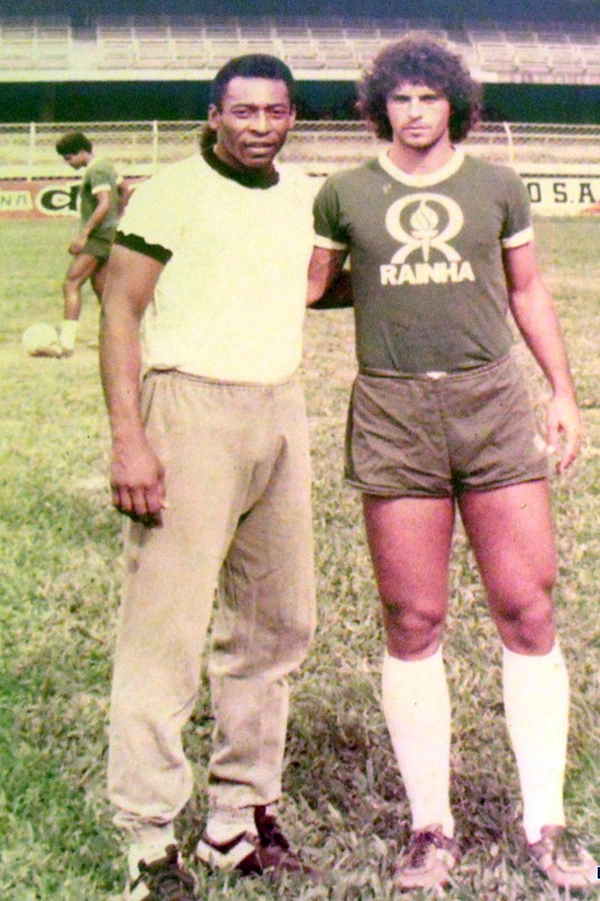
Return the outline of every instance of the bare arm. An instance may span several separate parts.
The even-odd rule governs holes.
[[[133,191],[133,189],[129,186],[125,180],[120,180],[117,185],[118,199],[118,213],[119,217],[122,216]]]
[[[561,328],[551,295],[544,285],[537,264],[533,242],[520,247],[506,250],[504,254],[504,263],[508,286],[510,307],[518,327],[525,341],[550,384],[552,392],[548,407],[548,445],[558,450],[560,437],[564,436],[564,446],[556,469],[561,473],[573,462],[580,448],[582,437],[582,425]]]
[[[151,299],[163,266],[152,258],[120,246],[114,246],[109,260],[106,285],[103,297],[100,334],[100,365],[102,381],[112,434],[111,485],[114,505],[120,512],[148,525],[159,525],[164,504],[164,471],[161,463],[148,441],[143,428],[140,407],[141,354],[139,333],[142,317]]]
[[[346,251],[314,247],[308,269],[308,283],[307,306],[320,306],[319,302],[324,301],[327,293],[332,291],[333,287],[337,282],[341,292],[346,291],[346,300],[350,297],[349,281],[342,274],[343,265],[346,255]],[[329,303],[322,306],[340,306],[351,305],[350,303]]]
[[[102,191],[97,194],[98,203],[89,219],[85,222],[76,238],[73,239],[69,247],[69,253],[76,254],[82,252],[89,236],[93,230],[101,224],[110,210],[110,193],[107,191]]]

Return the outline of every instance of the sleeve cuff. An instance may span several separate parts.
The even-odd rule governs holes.
[[[507,238],[501,240],[502,249],[509,249],[519,247],[529,243],[534,240],[534,235],[533,228],[530,226],[525,229]]]
[[[326,249],[335,250],[348,250],[348,244],[337,242],[332,239],[319,235],[315,233],[313,237],[313,242],[314,246]]]
[[[125,234],[121,231],[117,231],[114,241],[114,243],[149,257],[164,265],[169,262],[172,256],[172,251],[159,244],[149,244],[145,239],[140,236],[132,234]]]

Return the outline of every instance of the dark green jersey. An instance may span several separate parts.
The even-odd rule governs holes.
[[[457,371],[488,363],[508,353],[512,339],[507,320],[507,293],[501,250],[526,244],[532,239],[529,199],[523,183],[512,169],[483,162],[456,151],[448,166],[428,176],[409,176],[392,164],[387,153],[355,169],[334,174],[327,179],[315,201],[316,246],[350,251],[357,332],[357,353],[360,369],[415,373],[431,371]]]
[[[82,224],[86,223],[94,211],[98,203],[97,194],[101,192],[108,191],[110,195],[110,209],[107,215],[100,225],[92,231],[91,236],[106,239],[112,242],[118,221],[119,198],[118,193],[118,177],[114,165],[108,159],[92,159],[84,172],[79,195],[79,206]]]

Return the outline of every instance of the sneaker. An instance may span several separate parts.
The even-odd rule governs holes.
[[[254,810],[255,832],[244,831],[225,843],[217,843],[205,832],[196,846],[196,860],[212,868],[237,871],[245,876],[269,874],[276,878],[285,873],[301,873],[307,875],[316,875],[316,871],[301,860],[299,855],[291,850],[289,842],[283,833],[275,816],[268,814],[266,806],[256,806]]]
[[[448,875],[460,858],[460,854],[457,842],[443,834],[441,825],[433,824],[411,834],[407,848],[401,855],[396,866],[393,879],[395,887],[401,890],[428,889],[445,886],[448,881]]]
[[[183,866],[181,857],[177,845],[171,844],[165,850],[167,856],[147,863],[144,859],[138,862],[139,876],[129,886],[125,896],[126,901],[200,901],[196,892],[197,882],[195,876]]]
[[[541,840],[527,845],[529,854],[536,865],[549,879],[553,884],[561,888],[578,889],[599,885],[597,878],[598,864],[587,850],[581,846],[574,835],[562,826],[544,826],[541,831]]]

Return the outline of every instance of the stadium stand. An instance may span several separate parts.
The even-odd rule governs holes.
[[[182,78],[209,80],[224,60],[244,52],[270,52],[282,57],[291,65],[299,79],[356,79],[361,69],[384,43],[409,33],[433,35],[464,55],[475,76],[487,82],[600,84],[600,24],[545,22],[541,27],[529,22],[508,25],[471,21],[449,26],[435,20],[314,18],[295,19],[218,17],[156,18],[114,16],[98,18],[91,28],[73,27],[68,19],[35,19],[28,21],[6,17],[0,18],[0,80],[18,82],[97,79]]]
[[[473,74],[489,88],[512,89],[533,98],[532,90],[562,85],[570,97],[583,85],[580,95],[596,98],[600,77],[600,24],[550,21],[496,22],[467,17],[450,22],[403,17],[317,17],[161,15],[98,16],[82,22],[66,16],[19,18],[0,14],[0,87],[13,102],[29,87],[35,99],[24,118],[8,119],[0,127],[0,178],[64,178],[64,166],[53,149],[56,138],[68,125],[81,127],[119,160],[124,174],[134,177],[147,175],[159,166],[190,151],[196,144],[204,110],[180,98],[199,95],[225,60],[244,52],[271,52],[287,61],[312,98],[320,81],[325,89],[292,134],[285,154],[318,173],[357,161],[373,152],[375,139],[366,126],[355,119],[353,83],[383,44],[407,34],[432,34],[465,58]],[[537,125],[535,121],[560,123],[561,118],[528,121],[502,113],[479,125],[469,140],[470,151],[520,167],[534,164],[565,175],[575,171],[591,176],[600,166],[600,127],[593,115],[566,120],[572,124]],[[106,86],[112,84],[123,97],[123,115],[115,115],[115,94],[110,105],[86,98],[107,98]],[[82,95],[91,114],[78,119],[72,104],[61,99],[70,86],[69,100]],[[157,97],[169,83],[176,102],[159,105]],[[342,84],[341,100],[329,106],[330,84]],[[152,102],[143,111],[144,82],[152,83]]]
[[[0,69],[8,69],[17,74],[37,69],[69,71],[73,41],[72,29],[69,20],[43,19],[26,22],[8,19],[0,21]]]

